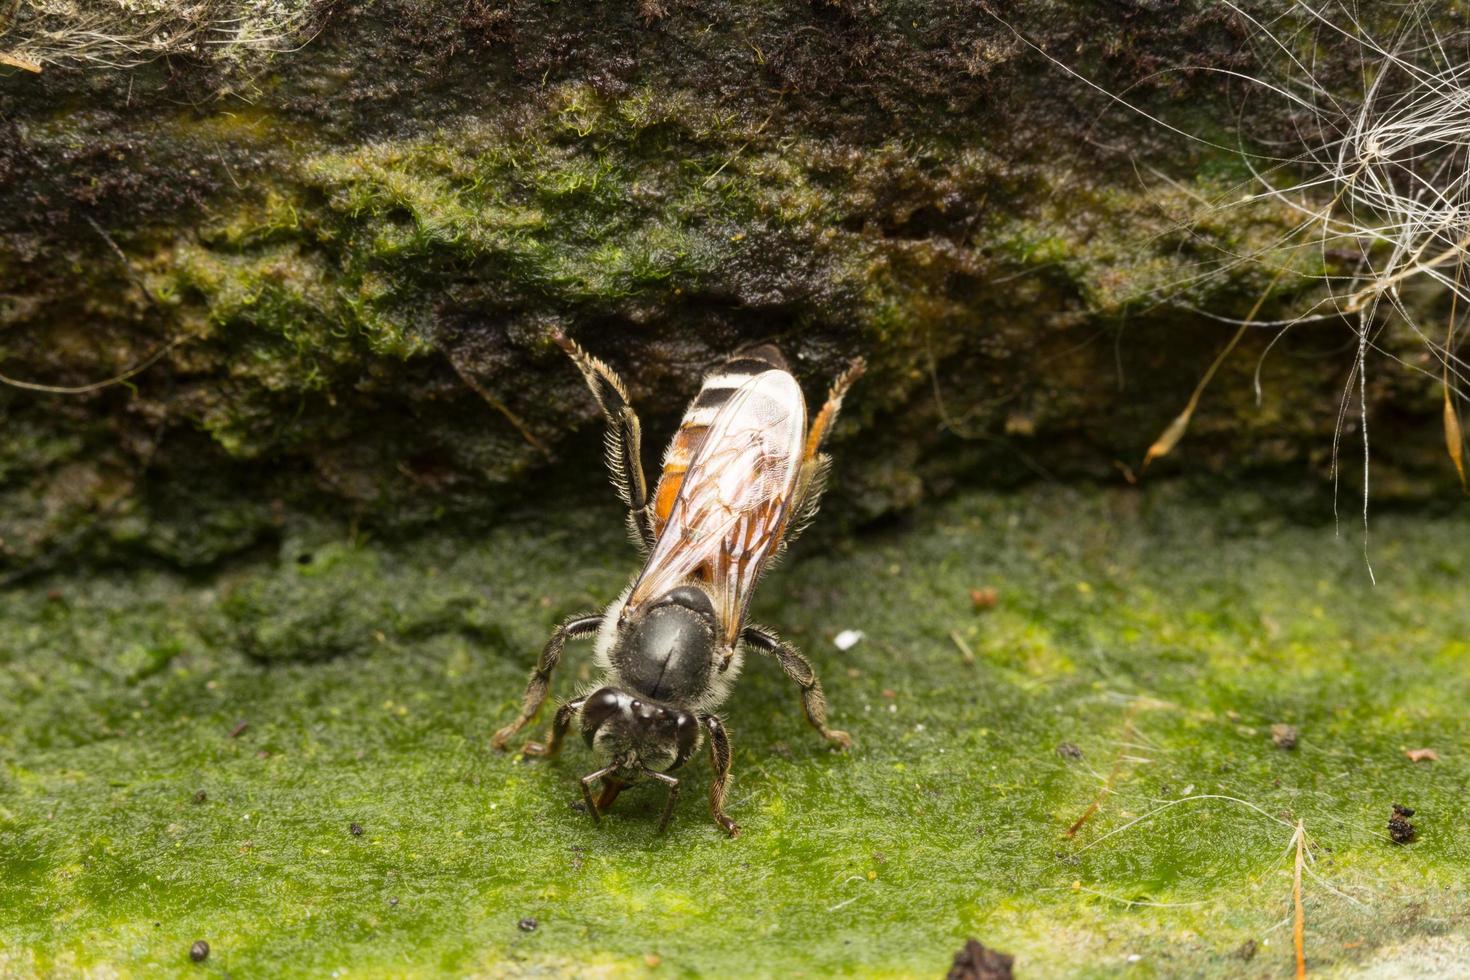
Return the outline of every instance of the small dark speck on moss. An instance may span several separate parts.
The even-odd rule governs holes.
[[[963,949],[954,955],[952,966],[946,976],[946,980],[1012,980],[1014,957],[986,947],[974,938],[967,940]]]
[[[1392,815],[1388,823],[1389,833],[1393,843],[1403,845],[1413,842],[1417,835],[1416,829],[1409,819],[1415,814],[1415,810],[1395,803],[1392,808]]]
[[[349,831],[352,836],[360,836],[364,833],[362,826],[356,822],[350,823]]]
[[[191,960],[196,963],[200,963],[207,959],[210,953],[210,946],[206,941],[202,940],[195,941],[190,949],[189,954]]]
[[[536,930],[538,926],[538,922],[535,918],[527,917],[521,919],[517,924],[520,930],[526,932],[532,932]]]

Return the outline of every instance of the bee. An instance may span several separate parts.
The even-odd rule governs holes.
[[[748,606],[762,573],[813,519],[824,489],[831,458],[821,451],[850,386],[865,370],[862,358],[855,359],[831,386],[826,402],[808,427],[805,397],[777,348],[767,344],[741,350],[705,377],[666,453],[659,481],[650,497],[642,465],[640,424],[621,381],[607,365],[558,332],[553,337],[581,371],[606,420],[606,462],[628,517],[630,532],[646,553],[643,567],[626,590],[603,611],[570,617],[555,628],[532,671],[517,718],[493,735],[492,745],[500,750],[539,713],[568,640],[595,637],[594,659],[603,676],[597,687],[558,706],[546,743],[527,742],[522,751],[528,757],[555,757],[573,723],[599,759],[599,768],[579,780],[587,809],[596,822],[626,786],[643,779],[662,784],[668,791],[658,831],[667,829],[682,783],[674,774],[708,742],[713,777],[708,798],[713,820],[733,838],[740,828],[724,811],[732,761],[731,739],[717,712],[728,697],[747,650],[771,656],[800,690],[805,717],[821,736],[841,751],[851,747],[850,735],[827,726],[827,706],[817,675],[803,655],[771,629],[747,622]]]

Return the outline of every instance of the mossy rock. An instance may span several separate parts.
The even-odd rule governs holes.
[[[1296,213],[1268,201],[1185,222],[1197,199],[1222,196],[1249,172],[1228,148],[1238,126],[1259,140],[1293,132],[1290,113],[1256,99],[1241,120],[1227,74],[1248,58],[1244,21],[1214,3],[1107,6],[1071,0],[1030,0],[1004,14],[1011,26],[1147,110],[1220,145],[1192,144],[1122,109],[1033,54],[1008,25],[969,3],[475,4],[471,3],[271,4],[299,36],[290,53],[233,58],[184,51],[122,71],[53,56],[39,75],[0,68],[0,107],[13,126],[0,145],[0,368],[9,378],[81,387],[151,362],[128,382],[73,396],[0,387],[8,437],[0,451],[0,559],[13,575],[71,560],[154,558],[197,568],[281,539],[299,521],[331,516],[391,535],[446,522],[473,527],[577,471],[595,445],[593,405],[546,334],[560,327],[623,371],[653,434],[668,432],[703,371],[740,343],[773,339],[785,349],[813,400],[852,355],[871,362],[835,442],[863,446],[868,465],[847,470],[828,515],[844,525],[871,521],[966,485],[1012,486],[1035,478],[1122,480],[1177,411],[1233,329],[1209,317],[1244,314],[1284,262],[1301,274],[1262,313],[1275,316],[1331,265],[1320,253],[1272,250]],[[1181,451],[1154,469],[1241,476],[1290,472],[1326,488],[1341,385],[1350,362],[1340,322],[1301,326],[1265,361],[1258,407],[1255,368],[1270,335],[1250,336],[1214,384]],[[1450,487],[1434,378],[1392,368],[1371,373],[1370,401],[1395,429],[1377,459],[1381,499],[1425,500]],[[1386,353],[1415,362],[1427,353],[1410,330],[1389,330],[1378,339]],[[1139,183],[1138,154],[1162,179]],[[1259,265],[1229,258],[1264,249]]]

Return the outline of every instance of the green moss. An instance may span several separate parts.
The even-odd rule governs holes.
[[[235,643],[248,654],[263,660],[315,660],[368,652],[375,640],[386,641],[385,629],[392,630],[392,605],[373,587],[381,578],[378,556],[372,551],[338,545],[300,553],[280,569],[268,569],[233,587],[223,603],[224,616],[231,626]]]
[[[1469,685],[1463,518],[1387,517],[1374,522],[1377,588],[1370,585],[1355,543],[1276,520],[1257,498],[1236,494],[1206,508],[1173,486],[1135,493],[968,496],[897,529],[799,559],[765,582],[755,612],[806,648],[821,671],[837,722],[859,741],[851,756],[829,754],[803,723],[793,688],[768,662],[750,662],[726,713],[737,744],[733,811],[745,834],[730,842],[709,823],[698,791],[686,794],[667,837],[653,837],[659,799],[632,790],[599,827],[569,806],[590,759],[579,743],[549,766],[487,751],[487,734],[511,715],[528,667],[553,621],[611,598],[636,564],[609,505],[604,524],[534,519],[472,539],[428,536],[408,546],[292,537],[278,556],[198,581],[147,571],[57,577],[0,598],[0,970],[18,976],[94,971],[284,975],[515,972],[646,974],[713,975],[939,974],[968,934],[1018,955],[1019,968],[1036,975],[1239,976],[1242,943],[1259,944],[1251,970],[1290,973],[1290,825],[1302,819],[1317,848],[1305,885],[1308,962],[1327,976],[1367,966],[1410,974],[1429,952],[1466,941],[1470,852],[1461,829],[1470,745],[1462,716]],[[1392,802],[1415,806],[1419,841],[1400,848],[1383,835]],[[561,694],[590,678],[585,649],[570,651],[555,686]],[[1300,728],[1296,751],[1276,749],[1268,731],[1278,721]],[[999,605],[976,612],[969,589],[996,586]],[[1072,839],[1064,834],[1108,783],[1099,810]],[[190,967],[186,951],[200,937],[214,949],[204,968]],[[830,637],[851,627],[866,638],[841,654]],[[1404,748],[1435,747],[1440,762],[1409,763]],[[702,760],[687,774],[696,788],[708,777]]]
[[[1043,204],[1026,216],[1001,215],[986,234],[1000,252],[1019,267],[1056,269],[1079,293],[1090,312],[1124,316],[1169,302],[1213,310],[1247,309],[1262,292],[1273,288],[1277,298],[1300,294],[1325,273],[1322,251],[1304,246],[1312,230],[1301,231],[1302,213],[1275,199],[1243,196],[1240,181],[1226,180],[1212,168],[1204,167],[1193,178],[1183,182],[1159,175],[1146,185],[1090,184],[1071,171],[1041,172],[1037,192]]]
[[[511,272],[512,288],[610,312],[630,296],[667,295],[671,285],[692,286],[717,256],[702,259],[729,236],[710,236],[702,227],[720,216],[735,220],[735,202],[704,185],[722,143],[701,141],[711,121],[700,119],[687,99],[678,104],[693,114],[676,126],[677,109],[643,90],[624,100],[603,99],[584,86],[562,86],[544,97],[541,114],[516,124],[491,116],[419,139],[371,145],[353,153],[315,157],[302,168],[307,183],[326,192],[332,209],[359,226],[343,236],[349,243],[348,269],[389,268],[405,288],[423,287],[398,263],[443,252]],[[692,152],[681,163],[663,158],[672,142]]]
[[[379,644],[414,641],[455,630],[480,639],[503,640],[497,623],[484,621],[472,584],[464,581],[436,581],[427,589],[400,590],[385,587],[387,557],[380,549],[357,543],[329,542],[314,547],[307,538],[292,538],[283,548],[280,560],[230,582],[221,601],[224,628],[217,639],[261,661],[318,661],[343,656],[364,656]]]
[[[7,425],[6,438],[0,442],[0,481],[7,480],[31,467],[56,465],[74,456],[79,448],[82,440],[77,434],[60,433],[40,426],[33,422]]]
[[[245,203],[202,233],[202,245],[179,248],[162,290],[204,301],[220,344],[251,346],[259,372],[236,371],[273,391],[339,389],[375,358],[412,359],[455,337],[441,325],[445,308],[473,317],[547,316],[640,321],[694,297],[748,294],[789,303],[796,319],[841,317],[899,364],[938,332],[950,348],[972,332],[977,299],[955,283],[972,282],[988,268],[1052,268],[1085,302],[1069,319],[1118,313],[1157,300],[1200,272],[1263,245],[1287,217],[1260,204],[1254,215],[1195,221],[1202,200],[1221,194],[1223,185],[1210,177],[1187,189],[1126,189],[1086,182],[1068,170],[1016,167],[983,150],[959,145],[887,142],[856,158],[814,139],[768,136],[765,121],[733,114],[691,92],[660,93],[646,86],[612,98],[582,84],[561,83],[514,110],[490,111],[417,135],[305,156],[258,204]],[[985,265],[932,235],[932,227],[978,209],[984,214],[957,244],[986,250]],[[206,425],[230,452],[240,452],[230,417],[250,414],[241,394],[220,407],[225,422]],[[1009,187],[1045,203],[1024,217],[1009,207],[984,207]],[[1239,290],[1243,278],[1204,281],[1186,292],[1194,302],[1209,303],[1214,289]],[[747,283],[740,277],[774,262],[785,266]],[[763,276],[789,282],[768,298]]]

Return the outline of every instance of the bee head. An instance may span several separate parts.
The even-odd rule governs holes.
[[[586,698],[581,713],[581,733],[588,745],[607,758],[624,760],[630,768],[644,767],[663,772],[673,771],[686,762],[697,746],[699,726],[695,718],[689,711],[651,701],[614,687],[603,687]]]

